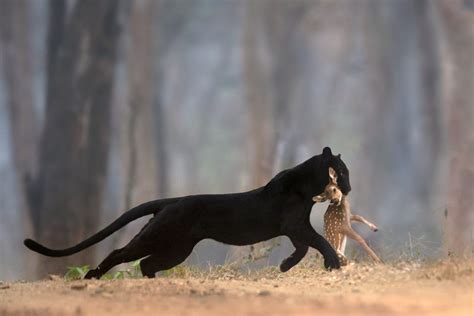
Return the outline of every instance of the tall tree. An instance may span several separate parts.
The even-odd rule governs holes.
[[[15,193],[11,199],[19,202],[15,208],[7,208],[0,211],[5,212],[6,218],[15,218],[14,226],[10,229],[6,226],[7,243],[19,244],[24,237],[32,234],[32,220],[28,201],[26,197],[29,187],[29,181],[37,171],[36,165],[39,124],[37,112],[34,102],[34,78],[33,73],[35,60],[33,56],[37,51],[32,42],[32,9],[31,2],[23,0],[18,1],[6,0],[0,2],[0,61],[2,66],[7,109],[9,124],[12,159],[16,181],[5,180]],[[27,257],[28,253],[14,247],[11,252],[5,246],[0,256],[4,257],[2,270],[7,270],[0,272],[8,277],[16,277],[12,275],[8,276],[8,270],[13,271],[25,277],[34,275],[34,270],[36,262],[35,257]],[[9,260],[13,262],[21,262],[21,264],[9,264]]]
[[[295,153],[300,140],[296,134],[298,121],[294,119],[302,111],[302,92],[300,88],[304,77],[304,70],[308,60],[308,40],[303,28],[310,7],[319,3],[313,1],[299,0],[292,1],[279,0],[268,2],[264,12],[265,34],[268,40],[271,64],[270,80],[273,104],[272,108],[274,124],[273,155],[273,173],[293,165],[296,159]]]
[[[252,188],[264,185],[279,168],[287,167],[294,163],[294,154],[297,140],[294,134],[295,127],[291,123],[290,110],[292,101],[297,93],[298,77],[302,62],[301,51],[305,51],[303,38],[300,27],[300,23],[308,6],[307,2],[299,0],[290,2],[278,0],[274,1],[256,1],[248,0],[245,7],[245,26],[242,45],[243,49],[244,86],[249,118],[248,141],[250,184]],[[251,248],[251,256],[256,257],[267,249],[271,249],[278,241],[263,243]],[[277,150],[280,144],[281,150]]]
[[[268,179],[272,172],[272,157],[274,153],[273,147],[274,143],[272,138],[275,133],[274,129],[274,125],[270,84],[270,72],[269,65],[265,65],[263,59],[268,58],[269,50],[262,38],[263,29],[262,21],[268,1],[259,2],[250,0],[246,2],[245,24],[243,48],[243,55],[244,79],[246,96],[246,100],[249,110],[249,134],[247,138],[249,142],[248,148],[250,160],[249,169],[251,177],[251,187],[258,187],[264,184]]]
[[[446,182],[448,190],[448,197],[446,215],[445,248],[448,253],[454,253],[458,255],[472,255],[473,251],[474,207],[474,196],[472,186],[474,182],[474,171],[472,159],[474,155],[474,61],[474,26],[472,1],[454,1],[441,1],[437,3],[443,42],[442,48],[443,62],[442,66],[443,74],[443,99],[448,117],[448,147],[449,169]]]
[[[96,1],[90,0],[76,2],[66,20],[63,6],[62,11],[54,11],[58,1],[51,1],[52,11],[49,32],[48,89],[44,130],[41,137],[38,176],[35,182],[37,220],[36,235],[40,241],[54,248],[61,248],[75,243],[96,231],[105,177],[109,139],[109,116],[116,58],[116,48],[121,29],[120,18],[124,2],[112,0]],[[42,271],[61,272],[73,259],[76,265],[81,262],[90,263],[95,259],[92,251],[86,251],[70,259],[57,260],[43,259]],[[61,31],[62,35],[54,34]]]
[[[423,220],[430,234],[436,235],[436,221],[432,215],[433,207],[433,192],[436,188],[436,180],[439,176],[441,147],[441,105],[439,95],[440,81],[438,33],[434,23],[431,1],[420,0],[415,2],[404,0],[389,2],[371,1],[367,2],[364,21],[365,25],[364,44],[367,61],[366,73],[368,84],[368,110],[364,116],[366,136],[363,145],[368,157],[363,168],[365,176],[370,179],[369,183],[377,182],[383,187],[393,187],[390,196],[379,193],[367,200],[367,209],[372,211],[374,216],[379,216],[391,221],[393,229],[402,232],[395,237],[401,239],[411,230],[414,220]],[[401,218],[392,211],[382,213],[375,211],[383,205],[395,205],[390,200],[397,201],[402,200],[413,209],[411,217]]]
[[[243,62],[246,99],[249,109],[249,148],[251,160],[250,167],[252,178],[251,183],[253,187],[262,185],[274,174],[277,157],[279,152],[282,167],[288,167],[294,163],[294,154],[297,141],[294,131],[296,130],[291,118],[291,113],[295,106],[294,102],[299,92],[298,88],[304,65],[304,55],[307,51],[302,30],[302,22],[309,6],[309,2],[302,0],[291,1],[278,0],[274,1],[246,1],[245,25],[243,47]],[[278,144],[283,144],[283,150],[277,151]]]
[[[160,0],[152,0],[151,7],[153,14],[152,32],[154,36],[152,41],[154,58],[154,62],[148,66],[153,67],[152,79],[154,84],[153,105],[155,124],[155,144],[156,156],[158,163],[157,172],[156,176],[158,180],[158,194],[160,197],[169,195],[170,187],[168,153],[170,150],[168,143],[168,128],[166,116],[165,102],[163,97],[164,89],[165,63],[166,56],[179,38],[189,18],[189,14],[195,9],[196,3],[188,1]]]
[[[11,128],[11,141],[13,148],[13,155],[15,167],[18,178],[20,196],[27,192],[29,179],[36,173],[36,160],[39,126],[37,111],[34,106],[33,95],[33,64],[32,47],[30,32],[31,23],[30,8],[27,1],[0,1],[0,12],[1,54],[5,73],[8,111]],[[29,208],[27,203],[23,203],[25,208]]]
[[[128,193],[130,196],[126,204],[127,209],[138,201],[133,201],[132,189],[135,185],[134,180],[138,180],[137,184],[141,182],[147,182],[144,187],[148,187],[151,195],[156,196],[157,192],[156,169],[155,145],[154,140],[155,135],[154,124],[155,119],[152,106],[153,96],[153,59],[153,35],[152,31],[153,23],[153,2],[149,0],[143,1],[135,1],[131,13],[131,24],[130,41],[128,47],[128,72],[130,92],[129,95],[129,105],[130,109],[129,122],[129,145],[130,149],[129,174],[126,181],[130,181]],[[141,198],[151,199],[151,196]]]
[[[161,192],[160,184],[166,185],[160,179],[158,168],[161,166],[161,150],[155,148],[158,144],[155,139],[161,136],[162,129],[157,127],[165,120],[156,114],[154,106],[155,70],[153,66],[156,55],[154,49],[157,35],[153,31],[158,2],[150,0],[138,0],[133,2],[130,15],[130,27],[125,36],[125,62],[128,91],[127,100],[128,107],[120,119],[127,135],[124,144],[127,154],[125,168],[126,172],[124,180],[125,185],[124,208],[128,209],[142,202],[159,197]],[[137,221],[116,235],[115,241],[120,244],[124,239],[131,239],[138,225],[143,225],[143,221]]]

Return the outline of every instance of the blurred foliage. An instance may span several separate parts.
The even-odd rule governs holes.
[[[101,280],[111,280],[131,278],[139,278],[143,277],[141,272],[140,265],[140,259],[135,261],[128,264],[129,268],[122,270],[114,272],[110,272],[105,274],[101,277]],[[78,266],[68,267],[68,270],[64,276],[64,280],[65,279],[69,281],[74,280],[83,279],[87,273],[90,269],[89,265],[82,266]]]

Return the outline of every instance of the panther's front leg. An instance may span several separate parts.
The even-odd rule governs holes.
[[[295,250],[290,256],[283,260],[281,264],[280,263],[280,268],[281,272],[285,272],[289,270],[294,266],[300,262],[304,257],[308,251],[308,246],[304,244],[298,242],[298,241],[291,239],[292,244],[295,248]]]
[[[340,269],[340,262],[337,253],[326,239],[315,231],[309,222],[307,221],[289,234],[290,239],[299,241],[297,243],[308,245],[316,249],[323,255],[325,268],[329,270],[334,269]]]

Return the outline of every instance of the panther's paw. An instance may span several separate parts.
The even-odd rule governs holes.
[[[280,271],[282,272],[286,272],[292,268],[293,266],[293,264],[289,261],[291,260],[286,259],[285,260],[284,259],[280,265]]]
[[[89,270],[85,276],[84,279],[100,279],[101,275],[102,276],[101,272],[98,271],[98,269],[92,269],[94,270]]]
[[[324,261],[324,265],[327,270],[330,271],[334,269],[340,269],[341,266],[340,263],[339,259],[337,255],[329,255],[325,257]]]

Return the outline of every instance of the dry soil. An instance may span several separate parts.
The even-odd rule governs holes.
[[[250,273],[237,272],[231,268],[223,268],[201,273],[182,272],[154,279],[132,279],[105,281],[95,280],[66,281],[59,277],[33,282],[0,283],[0,315],[151,315],[382,315],[474,315],[474,261],[450,261],[423,263],[404,262],[376,266],[365,264],[353,264],[339,271],[325,272],[317,265],[313,266],[303,265],[285,274],[269,268]]]

